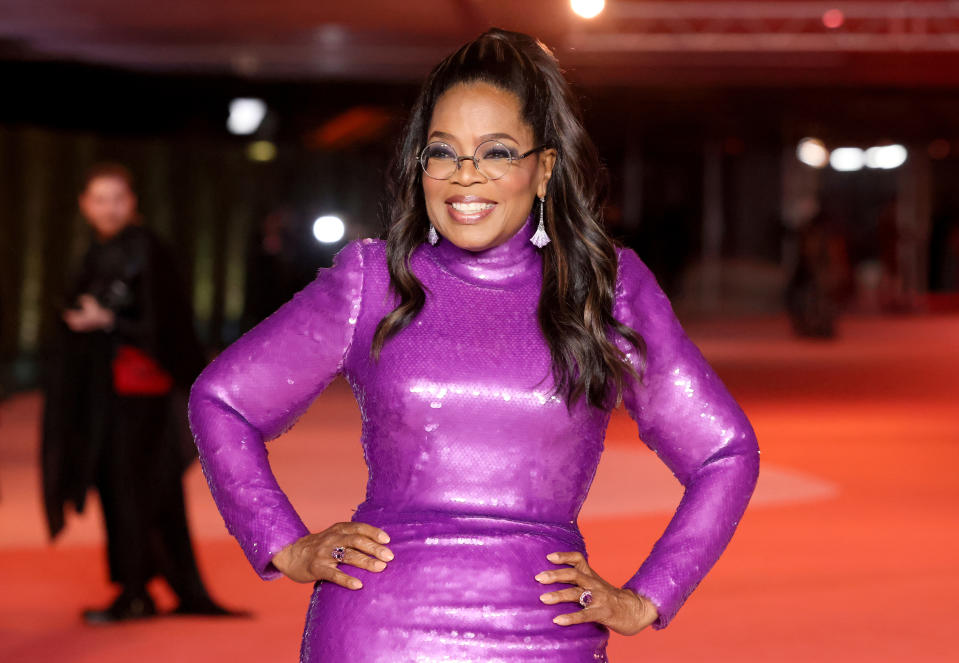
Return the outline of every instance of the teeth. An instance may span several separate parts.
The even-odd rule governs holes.
[[[456,210],[463,213],[477,213],[491,208],[495,205],[491,203],[467,203],[453,202],[452,207]]]

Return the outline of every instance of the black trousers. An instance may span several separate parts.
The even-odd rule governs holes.
[[[180,463],[177,459],[169,397],[116,397],[111,418],[111,433],[98,459],[96,482],[102,505],[106,527],[108,560],[111,580],[120,585],[125,593],[136,594],[144,593],[147,582],[157,576],[163,576],[183,604],[207,600],[208,596],[199,574],[190,540],[185,510]]]

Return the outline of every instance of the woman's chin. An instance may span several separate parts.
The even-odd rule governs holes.
[[[497,234],[487,227],[480,227],[480,224],[472,225],[458,225],[442,229],[439,233],[458,248],[473,252],[484,251],[501,243]]]

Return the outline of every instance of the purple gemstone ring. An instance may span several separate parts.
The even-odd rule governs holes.
[[[331,555],[335,561],[339,562],[343,562],[345,555],[345,548],[341,546],[337,546],[339,547],[334,548]]]
[[[591,591],[587,589],[583,591],[578,600],[579,604],[584,608],[587,608],[593,601],[593,597]]]

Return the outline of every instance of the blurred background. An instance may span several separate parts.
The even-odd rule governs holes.
[[[879,458],[862,437],[890,435],[890,444],[904,444],[922,418],[934,442],[915,468],[954,468],[959,431],[947,404],[954,402],[959,303],[959,1],[858,1],[613,0],[424,0],[420,1],[168,0],[161,4],[107,0],[0,0],[0,390],[9,397],[3,442],[11,464],[36,448],[23,441],[38,407],[17,397],[33,394],[59,313],[67,274],[88,236],[75,202],[87,167],[99,160],[121,161],[134,171],[144,223],[175,245],[189,284],[198,332],[211,353],[224,347],[304,285],[351,238],[380,235],[386,199],[385,172],[400,128],[423,78],[444,55],[492,25],[529,33],[552,47],[583,102],[586,124],[610,173],[606,221],[612,235],[638,251],[671,297],[679,315],[752,415],[771,459],[793,467],[795,480],[808,480],[816,499],[834,499],[863,457]],[[888,475],[873,468],[874,494],[938,517],[923,537],[911,530],[873,549],[871,539],[854,544],[880,556],[906,541],[938,554],[920,583],[928,599],[946,575],[954,585],[956,542],[941,532],[958,523],[955,482],[944,475],[915,486],[925,503],[884,492],[920,447],[885,448]],[[880,647],[863,614],[852,619],[863,632],[834,653],[828,638],[739,655],[729,627],[704,627],[721,660],[846,660],[869,642],[870,660],[938,660],[938,630]],[[826,325],[805,324],[802,279],[826,279],[830,311]],[[897,422],[876,428],[874,411],[823,412],[840,400],[868,401],[895,409]],[[677,634],[656,660],[699,660]],[[862,519],[861,500],[825,529],[834,537]],[[905,620],[912,585],[896,589],[899,619],[884,614],[889,631]],[[775,543],[754,543],[752,561],[762,567]],[[814,538],[813,519],[842,512],[825,510],[796,517]],[[8,510],[18,484],[8,476],[0,484]],[[592,526],[601,543],[610,515],[603,511]],[[817,461],[808,443],[828,438]],[[893,525],[877,513],[869,531]],[[220,557],[242,563],[225,543]],[[794,614],[782,615],[780,643]],[[811,599],[817,606],[836,600],[824,594]],[[956,604],[943,595],[937,609]],[[921,639],[921,658],[909,654]]]
[[[847,254],[842,306],[856,310],[927,310],[957,291],[959,136],[959,5],[952,2],[653,2],[622,0],[608,3],[597,17],[585,20],[560,0],[315,3],[245,0],[168,3],[162,10],[109,0],[26,2],[0,1],[0,210],[3,318],[0,356],[8,386],[31,385],[57,309],[53,304],[84,227],[74,204],[84,171],[96,159],[122,160],[136,174],[145,222],[178,246],[190,279],[199,329],[206,343],[219,348],[307,281],[348,239],[380,233],[385,171],[395,138],[422,78],[443,55],[492,24],[531,32],[553,47],[583,100],[587,123],[611,174],[607,218],[612,234],[636,248],[685,312],[780,312],[786,283],[796,258],[795,231],[817,214],[827,215]],[[345,225],[344,237],[325,244],[314,238],[314,221],[335,214]]]

